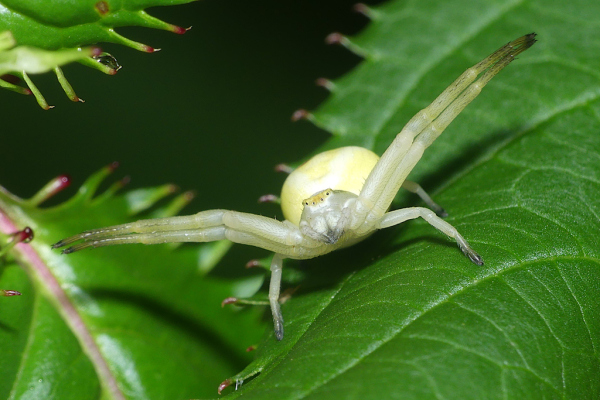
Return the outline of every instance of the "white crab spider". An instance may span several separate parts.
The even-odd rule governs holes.
[[[83,239],[62,252],[71,253],[85,248],[130,243],[206,242],[227,239],[233,242],[264,248],[275,253],[272,261],[269,300],[273,317],[275,334],[278,340],[283,339],[283,320],[279,304],[280,288],[283,258],[310,259],[359,242],[377,230],[396,225],[408,220],[420,217],[456,241],[460,249],[474,264],[483,265],[483,260],[469,245],[456,229],[427,208],[411,207],[387,212],[400,186],[420,195],[426,203],[443,217],[444,211],[431,200],[419,185],[405,180],[426,149],[444,130],[450,123],[480,92],[487,83],[519,54],[535,44],[535,34],[531,33],[510,42],[462,74],[427,107],[419,112],[409,121],[380,158],[369,150],[357,147],[348,147],[329,151],[316,155],[289,175],[282,189],[281,200],[285,220],[281,221],[257,215],[226,210],[212,210],[200,212],[194,215],[145,220],[85,232],[57,242],[52,248],[62,247]]]

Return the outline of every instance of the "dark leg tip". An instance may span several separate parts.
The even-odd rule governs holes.
[[[441,208],[437,209],[439,210],[436,210],[436,214],[441,218],[445,218],[449,216],[449,215],[445,209]]]
[[[532,46],[537,40],[535,39],[537,35],[535,32],[533,32],[531,33],[526,35],[526,42],[528,47]]]
[[[473,253],[468,254],[469,259],[474,263],[479,266],[483,266],[484,264],[484,262],[481,256],[476,253],[473,252]]]
[[[281,341],[283,338],[284,334],[283,321],[281,320],[275,322],[275,335],[278,341]]]
[[[485,264],[482,257],[468,246],[469,245],[463,246],[459,245],[464,255],[468,257],[471,261],[477,265],[481,266]]]

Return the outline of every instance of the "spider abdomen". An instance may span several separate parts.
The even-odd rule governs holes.
[[[367,177],[379,159],[377,155],[371,151],[362,147],[350,146],[327,151],[317,154],[293,171],[286,180],[283,186],[281,194],[281,206],[285,219],[299,226],[303,210],[305,206],[302,202],[329,188],[335,191],[344,191],[358,195]]]

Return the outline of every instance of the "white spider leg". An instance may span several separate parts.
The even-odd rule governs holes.
[[[474,263],[478,265],[483,265],[483,258],[475,252],[459,232],[450,224],[439,217],[432,211],[426,208],[418,207],[412,207],[393,211],[385,214],[378,224],[378,228],[381,229],[396,225],[411,219],[420,217],[437,229],[448,236],[455,239],[462,252]]]
[[[222,216],[225,210],[212,210],[201,212],[194,215],[142,220],[140,220],[130,223],[112,226],[86,231],[68,238],[62,240],[53,245],[53,249],[65,246],[80,240],[96,240],[104,238],[114,237],[126,234],[137,233],[166,232],[180,230],[187,230],[212,227],[221,225]]]
[[[483,75],[476,81],[467,87],[444,111],[419,134],[385,184],[385,187],[380,196],[375,202],[373,209],[371,218],[378,218],[385,213],[403,182],[420,159],[426,148],[430,146],[433,142],[462,111],[466,106],[478,96],[485,85],[498,73],[511,62],[513,61],[515,56],[526,49],[526,45],[522,45],[517,48],[512,47],[513,51],[506,55],[485,71]],[[533,37],[529,46],[534,43]]]
[[[310,238],[318,242],[330,244],[335,244],[340,238],[343,235],[351,220],[351,216],[352,206],[346,206],[340,212],[339,218],[335,222],[335,217],[330,221],[331,225],[335,224],[334,228],[326,233],[322,233],[316,230],[308,223],[304,221],[300,221],[300,231],[305,237]],[[329,224],[327,218],[321,222],[324,224]],[[328,216],[334,215],[330,213]]]
[[[272,261],[271,268],[271,276],[268,296],[273,318],[275,335],[278,340],[282,340],[284,333],[283,317],[281,311],[279,301],[282,272],[283,260],[283,256],[279,254],[275,254]]]
[[[226,239],[239,243],[252,245],[294,257],[307,253],[312,254],[310,249],[322,247],[323,243],[304,237],[300,232],[298,228],[288,223],[261,216],[233,211],[219,210],[210,210],[187,216],[137,221],[132,223],[103,228],[82,233],[56,243],[53,248],[63,247],[79,240],[84,241],[66,249],[63,253],[69,253],[89,247],[97,247],[116,244],[133,243],[153,244],[158,243],[189,242],[202,242]]]
[[[226,239],[236,243],[262,248],[289,258],[298,259],[309,259],[326,253],[332,250],[324,250],[326,244],[322,242],[318,242],[308,237],[300,235],[302,239],[297,245],[286,245],[274,242],[259,236],[244,232],[232,229],[226,229]],[[300,233],[297,227],[293,227],[293,233]]]
[[[402,184],[402,188],[407,190],[418,195],[427,205],[429,207],[439,216],[443,218],[448,216],[448,213],[429,196],[425,191],[418,183],[411,181],[405,180]]]
[[[310,225],[306,224],[301,224],[300,229],[300,231],[305,237],[313,239],[313,240],[321,242],[330,244],[335,243],[335,240],[322,233],[320,233],[314,230]]]
[[[149,244],[172,243],[195,242],[208,242],[226,239],[226,228],[222,226],[193,230],[171,231],[164,232],[136,233],[126,234],[96,239],[90,238],[81,243],[76,244],[62,251],[64,255],[90,247],[94,248],[112,245],[125,244]]]
[[[351,219],[352,206],[347,206],[342,209],[340,218],[337,222],[336,226],[333,233],[333,237],[334,237],[336,242],[344,234],[344,230],[349,226]]]
[[[372,212],[376,219],[380,218],[386,211],[405,178],[420,158],[422,152],[448,125],[479,93],[486,83],[507,65],[519,54],[535,43],[535,34],[529,34],[507,44],[474,66],[468,69],[446,89],[427,107],[416,114],[405,126],[382,156],[368,177],[356,203],[354,227],[357,227],[365,221],[368,212]],[[422,140],[419,145],[426,144],[422,149],[414,149],[413,138],[427,133],[427,140]],[[410,162],[406,162],[407,153],[412,150]],[[475,79],[484,71],[483,76],[474,83]],[[367,226],[373,221],[367,221]]]

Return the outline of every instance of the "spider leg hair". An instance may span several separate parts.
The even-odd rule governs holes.
[[[358,226],[367,221],[366,227],[376,221],[385,214],[397,192],[410,172],[420,159],[424,151],[445,129],[468,104],[476,98],[486,84],[521,53],[536,43],[535,32],[521,37],[507,44],[474,66],[466,70],[427,107],[416,114],[405,126],[382,156],[368,177],[356,203],[356,214],[355,225]]]
[[[63,250],[64,255],[90,247],[97,247],[120,244],[135,243],[147,244],[193,242],[205,242],[228,239],[233,242],[255,246],[292,257],[302,257],[303,253],[312,254],[312,248],[323,247],[323,244],[301,235],[298,228],[284,222],[262,216],[226,210],[208,210],[193,215],[144,220],[88,231],[57,242],[51,247],[56,248],[73,245]]]
[[[381,229],[396,225],[411,219],[420,217],[437,229],[448,236],[455,239],[462,252],[474,263],[480,266],[484,264],[482,257],[474,251],[460,233],[450,224],[439,217],[432,211],[426,208],[420,207],[411,207],[393,211],[385,214],[379,223],[378,229]]]

